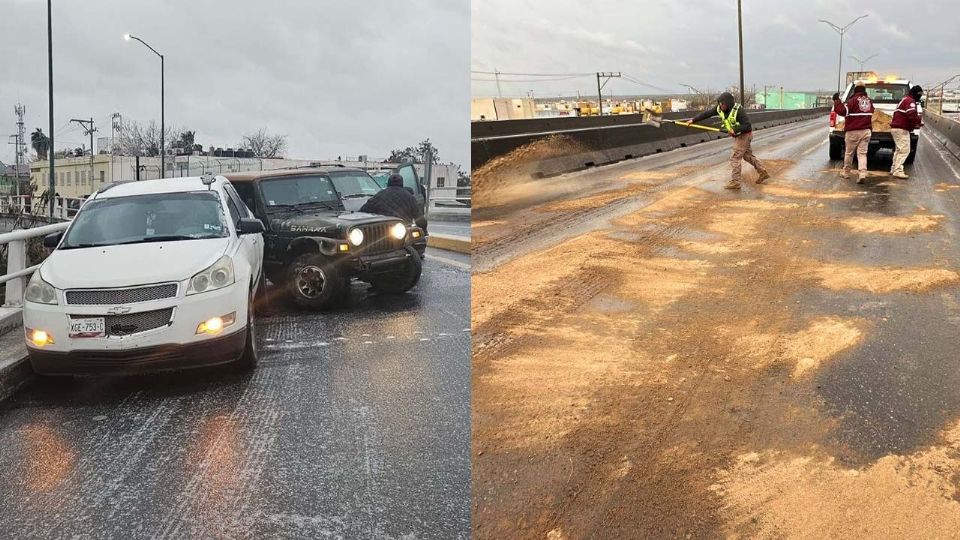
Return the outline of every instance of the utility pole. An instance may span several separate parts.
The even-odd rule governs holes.
[[[498,97],[501,98],[503,97],[501,88],[500,83],[500,73],[495,67],[495,76],[498,93]]]
[[[85,130],[83,133],[90,136],[90,185],[93,186],[94,166],[94,152],[93,135],[97,130],[95,127],[93,118],[92,117],[88,120],[71,119],[70,122],[74,122],[80,124]]]
[[[597,79],[597,83],[599,116],[603,116],[602,105],[602,89],[611,78],[617,78],[621,77],[621,72],[597,72],[596,75]],[[600,80],[602,78],[606,78],[602,86]]]
[[[54,161],[55,157],[54,146],[54,109],[53,86],[53,65],[52,42],[52,25],[51,0],[47,0],[48,45],[48,87],[49,109],[49,188],[49,216],[51,220],[54,216],[55,198],[56,189],[55,182],[55,165]]]
[[[744,78],[743,55],[742,19],[741,0],[737,0],[738,18],[739,53],[739,74],[740,102],[742,106],[745,106],[744,95]]]
[[[111,163],[111,182],[115,181],[114,160],[114,156],[116,153],[116,149],[115,134],[122,129],[122,115],[118,112],[116,112],[111,115],[111,157],[110,155]]]
[[[780,86],[780,109],[783,110],[785,109],[784,104],[784,93],[783,86]]]
[[[15,177],[16,189],[16,194],[19,201],[20,191],[20,174],[21,166],[24,162],[25,148],[25,131],[24,126],[25,106],[19,104],[15,106],[15,113],[18,118],[17,126],[18,126],[16,137],[16,173]]]

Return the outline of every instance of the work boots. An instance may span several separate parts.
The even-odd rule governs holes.
[[[765,170],[760,172],[758,177],[756,181],[756,184],[763,184],[766,180],[770,178],[770,174],[766,171]]]
[[[740,182],[734,180],[730,180],[724,187],[725,189],[734,190],[740,190],[741,186]]]

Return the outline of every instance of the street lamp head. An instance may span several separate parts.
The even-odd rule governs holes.
[[[131,38],[131,34],[127,33],[125,33],[124,36],[123,36],[126,41],[129,41]]]

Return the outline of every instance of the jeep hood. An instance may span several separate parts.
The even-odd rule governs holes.
[[[362,212],[329,211],[327,212],[316,212],[300,214],[286,214],[281,217],[275,217],[270,220],[270,228],[273,232],[300,234],[300,233],[333,235],[340,229],[346,229],[353,226],[386,221],[393,221],[397,218]]]
[[[40,270],[43,279],[57,289],[122,287],[172,281],[184,281],[208,267],[224,254],[229,244],[229,238],[205,239],[133,244],[89,248],[57,249],[45,261]]]

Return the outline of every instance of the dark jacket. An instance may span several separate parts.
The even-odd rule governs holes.
[[[916,100],[912,96],[908,94],[901,101],[894,112],[891,124],[891,128],[896,128],[910,131],[922,127],[922,122],[917,110]]]
[[[874,110],[874,105],[866,93],[862,92],[853,94],[845,103],[835,100],[834,112],[841,116],[845,116],[844,131],[871,129],[872,125],[872,118]]]
[[[740,134],[752,132],[752,126],[745,110],[742,106],[738,109],[735,121],[740,124],[734,129],[735,134],[739,135]],[[706,110],[700,113],[693,118],[691,122],[696,123],[714,116],[718,116],[717,106]]]
[[[423,229],[427,226],[423,214],[423,210],[413,195],[403,187],[395,186],[389,186],[379,192],[365,202],[359,211],[399,218],[406,224],[414,222]]]

